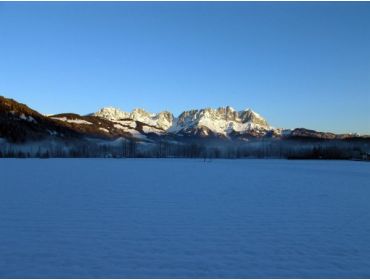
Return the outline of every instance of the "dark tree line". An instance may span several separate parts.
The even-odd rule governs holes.
[[[365,142],[329,141],[289,141],[273,140],[267,141],[261,140],[244,143],[240,142],[224,142],[212,143],[204,141],[191,141],[182,143],[160,140],[154,143],[140,143],[134,139],[123,139],[117,144],[108,143],[102,144],[91,142],[67,143],[57,143],[51,144],[46,142],[42,145],[34,146],[30,148],[9,144],[0,144],[0,157],[9,158],[28,158],[32,157],[39,158],[100,158],[104,157],[113,158],[201,158],[207,159],[216,158],[226,158],[230,159],[247,158],[275,158],[298,159],[360,159],[369,153],[370,149],[369,143]]]

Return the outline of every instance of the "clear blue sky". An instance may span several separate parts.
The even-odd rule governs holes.
[[[18,2],[8,3],[0,2],[0,94],[23,102],[43,113],[74,112],[84,114],[96,111],[103,106],[113,106],[129,111],[138,106],[152,112],[171,110],[175,115],[186,109],[229,105],[239,110],[249,107],[263,115],[273,126],[290,128],[303,127],[326,131],[370,133],[370,3],[362,2],[333,3],[321,2],[298,3],[292,2],[279,3],[257,2],[211,3],[203,2],[107,2],[103,3],[89,2],[46,2],[30,3]]]

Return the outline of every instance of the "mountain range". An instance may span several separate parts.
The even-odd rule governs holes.
[[[266,119],[249,108],[239,112],[228,106],[215,109],[209,108],[185,111],[176,117],[170,112],[164,111],[156,114],[150,113],[142,109],[136,109],[131,112],[125,112],[113,107],[103,108],[94,113],[83,116],[73,113],[66,113],[46,116],[14,100],[0,96],[0,137],[10,142],[21,143],[32,141],[43,140],[48,138],[69,140],[76,139],[97,139],[114,140],[118,138],[134,139],[139,142],[153,142],[163,139],[167,139],[179,141],[185,141],[191,139],[215,139],[229,141],[246,141],[270,138],[283,139],[299,138],[318,139],[346,139],[362,137],[367,137],[354,134],[338,134],[316,131],[302,128],[290,129],[275,128],[269,125]]]

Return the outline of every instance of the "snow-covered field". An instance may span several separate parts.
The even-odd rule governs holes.
[[[211,161],[170,159],[35,159],[19,160],[1,159],[0,164],[0,277],[11,278],[115,277],[122,278],[177,278],[268,277],[323,278],[331,277],[342,278],[370,278],[370,165],[364,162],[334,161],[238,160],[215,160]]]

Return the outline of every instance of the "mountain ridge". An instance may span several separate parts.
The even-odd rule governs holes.
[[[184,111],[176,117],[170,111],[164,111],[157,113],[150,113],[142,109],[134,109],[131,113],[122,111],[113,107],[106,107],[91,115],[104,118],[109,120],[118,122],[124,119],[130,118],[135,121],[139,121],[161,129],[169,133],[182,134],[197,134],[197,130],[204,136],[208,136],[208,130],[215,134],[223,135],[227,138],[232,131],[239,132],[246,132],[254,130],[268,131],[274,129],[268,125],[266,120],[257,113],[249,109],[238,111],[229,106],[216,108],[195,109]]]
[[[113,107],[104,107],[94,113],[83,116],[72,113],[65,113],[46,116],[14,100],[0,96],[0,137],[16,142],[23,142],[45,138],[49,136],[63,139],[76,138],[98,138],[112,140],[119,138],[133,138],[145,142],[153,142],[160,138],[167,138],[175,140],[193,138],[206,139],[222,139],[247,141],[251,139],[274,138],[297,138],[340,139],[355,137],[363,137],[356,134],[336,134],[328,132],[319,132],[303,128],[297,128],[292,130],[272,127],[261,115],[248,108],[244,110],[238,111],[229,106],[216,108],[209,108],[188,110],[183,112],[176,117],[169,111],[164,111],[157,113],[151,113],[139,108],[135,109],[130,112],[125,112]]]

